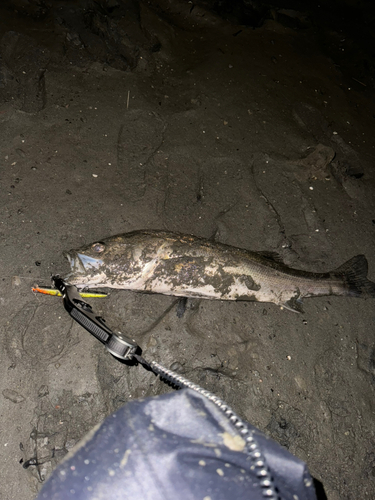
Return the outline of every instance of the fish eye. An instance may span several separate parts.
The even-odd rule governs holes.
[[[98,243],[94,243],[91,248],[94,252],[99,253],[103,252],[105,249],[105,244],[100,242],[96,242]]]

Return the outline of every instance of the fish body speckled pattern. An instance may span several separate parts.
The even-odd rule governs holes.
[[[307,297],[335,295],[340,296],[375,297],[375,284],[367,279],[367,259],[362,255],[356,256],[335,270],[324,273],[316,273],[290,268],[269,255],[238,248],[193,236],[163,231],[146,230],[117,235],[65,253],[71,265],[71,272],[64,278],[66,282],[81,288],[105,287],[188,297],[225,300],[240,300],[266,302],[271,302],[295,312],[301,312],[302,299]]]

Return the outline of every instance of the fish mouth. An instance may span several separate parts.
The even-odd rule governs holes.
[[[103,260],[95,258],[80,253],[76,253],[64,252],[64,255],[68,261],[71,267],[71,271],[70,275],[80,274],[84,274],[90,271],[96,270],[103,265]]]

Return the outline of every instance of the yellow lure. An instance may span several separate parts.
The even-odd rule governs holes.
[[[49,287],[41,287],[37,286],[32,288],[32,291],[48,295],[61,297],[62,295],[59,290]],[[87,291],[89,292],[79,292],[80,296],[84,298],[104,298],[108,295],[107,294],[102,292],[91,292]]]

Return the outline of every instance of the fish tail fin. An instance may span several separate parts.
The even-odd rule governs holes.
[[[371,297],[375,298],[375,283],[367,279],[368,267],[368,263],[366,257],[363,255],[357,255],[333,271],[333,275],[343,278],[345,288],[348,292],[348,296],[361,297]]]

